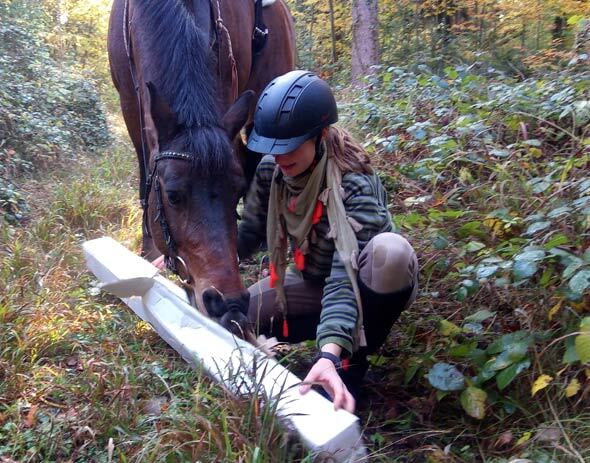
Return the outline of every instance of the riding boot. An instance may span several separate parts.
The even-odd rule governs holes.
[[[369,365],[367,358],[367,353],[366,348],[361,348],[351,356],[345,364],[340,372],[340,376],[346,387],[358,403],[361,395],[361,386]]]
[[[362,302],[364,328],[367,341],[367,353],[371,354],[378,350],[385,341],[393,325],[400,315],[403,310],[408,306],[413,293],[414,286],[410,286],[395,292],[382,294],[371,289],[367,286],[359,279],[359,286]]]

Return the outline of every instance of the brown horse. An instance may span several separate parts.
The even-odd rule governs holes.
[[[278,0],[263,9],[252,0],[114,0],[109,27],[108,48],[112,77],[119,94],[123,116],[138,157],[140,172],[140,197],[144,206],[142,254],[150,259],[164,253],[169,267],[185,280],[196,305],[227,328],[239,334],[245,327],[249,296],[241,281],[238,268],[236,242],[236,205],[245,188],[245,149],[237,132],[252,119],[253,103],[266,84],[273,78],[294,68],[294,37],[292,20],[283,0]],[[269,32],[266,44],[261,51],[253,47],[253,32],[261,11]]]

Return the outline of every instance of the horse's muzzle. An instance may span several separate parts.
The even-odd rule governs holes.
[[[250,335],[254,335],[248,319],[249,293],[246,291],[236,297],[226,297],[214,287],[210,287],[204,291],[202,296],[203,304],[209,316],[217,321],[222,326],[235,335],[246,340],[250,340]]]

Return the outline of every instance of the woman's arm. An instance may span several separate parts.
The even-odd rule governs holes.
[[[345,268],[336,250],[333,256],[332,268],[330,275],[326,280],[322,301],[322,312],[317,331],[317,343],[319,348],[328,343],[335,343],[343,348],[345,357],[353,353],[354,348],[353,343],[353,336],[356,325],[358,308],[353,288]],[[344,205],[347,216],[355,221],[361,227],[356,233],[360,252],[373,237],[380,233],[392,230],[391,220],[387,210],[387,206],[372,176],[362,174],[352,173],[344,176],[342,183],[345,192]]]

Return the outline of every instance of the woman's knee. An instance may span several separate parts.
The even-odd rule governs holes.
[[[390,293],[402,290],[417,285],[418,264],[415,251],[409,242],[399,234],[393,233],[381,233],[369,241],[359,256],[359,279],[370,289],[379,293]]]

